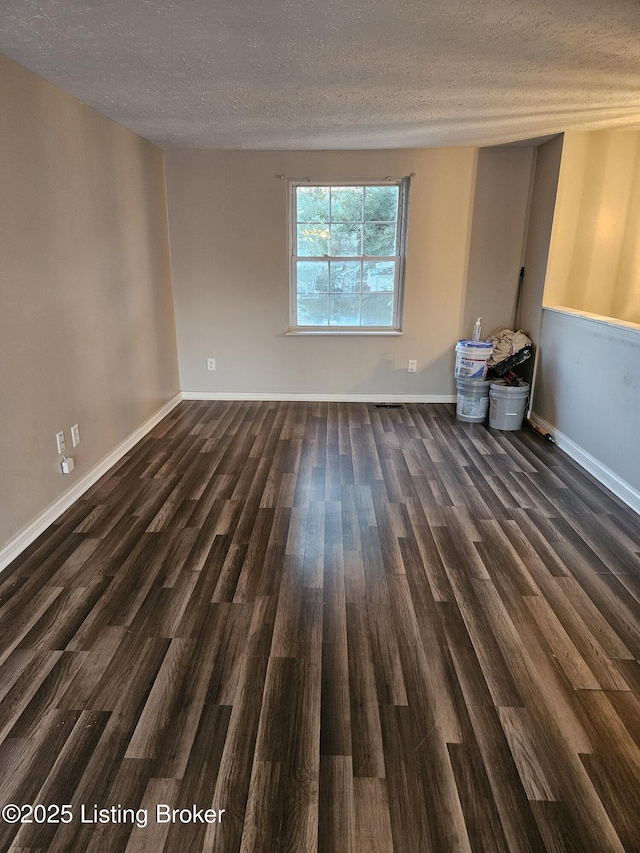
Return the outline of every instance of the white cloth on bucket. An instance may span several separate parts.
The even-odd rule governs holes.
[[[521,330],[515,331],[505,328],[497,328],[485,339],[493,344],[493,352],[488,365],[496,365],[513,355],[525,347],[532,344],[531,339]]]

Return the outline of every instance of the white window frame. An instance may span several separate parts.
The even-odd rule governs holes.
[[[289,275],[290,321],[286,334],[339,335],[403,335],[402,323],[403,319],[404,282],[407,242],[407,232],[410,176],[400,178],[392,178],[357,180],[330,180],[292,179],[288,181],[289,217],[289,252],[290,264]],[[298,187],[343,187],[390,186],[397,186],[399,190],[396,241],[396,254],[392,256],[300,256],[296,255],[297,241],[297,202],[296,191]],[[337,262],[354,260],[367,261],[393,261],[395,265],[392,324],[387,326],[350,326],[340,325],[315,326],[301,325],[297,323],[297,261],[324,260]]]

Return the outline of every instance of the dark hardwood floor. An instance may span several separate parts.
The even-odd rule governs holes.
[[[449,405],[408,405],[401,409],[338,403],[184,402],[0,576],[0,805],[43,804],[46,809],[2,811],[0,851],[227,853],[410,853],[460,851],[503,853],[640,851],[640,519],[568,459],[531,432],[506,433],[457,422]]]

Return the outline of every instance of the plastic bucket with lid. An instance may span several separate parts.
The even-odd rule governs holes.
[[[490,385],[489,427],[504,430],[517,430],[521,428],[529,394],[529,383],[521,382],[518,386],[506,384],[505,380],[493,380]]]
[[[456,356],[455,375],[456,379],[468,379],[485,380],[488,362],[493,352],[493,343],[483,341],[459,340],[456,346]]]
[[[457,392],[456,418],[461,421],[473,423],[480,423],[486,420],[489,408],[489,387],[492,381],[460,378],[456,380]]]

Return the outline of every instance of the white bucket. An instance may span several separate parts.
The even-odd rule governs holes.
[[[485,422],[489,408],[489,392],[490,380],[456,379],[457,397],[456,418],[461,421],[475,423]]]
[[[506,385],[505,380],[493,380],[490,386],[490,392],[489,423],[490,427],[506,431],[517,430],[521,428],[529,394],[529,383],[522,382],[517,386]]]
[[[493,344],[489,342],[481,341],[459,340],[456,346],[456,358],[455,375],[456,379],[466,379],[485,380],[488,362],[493,352]]]

